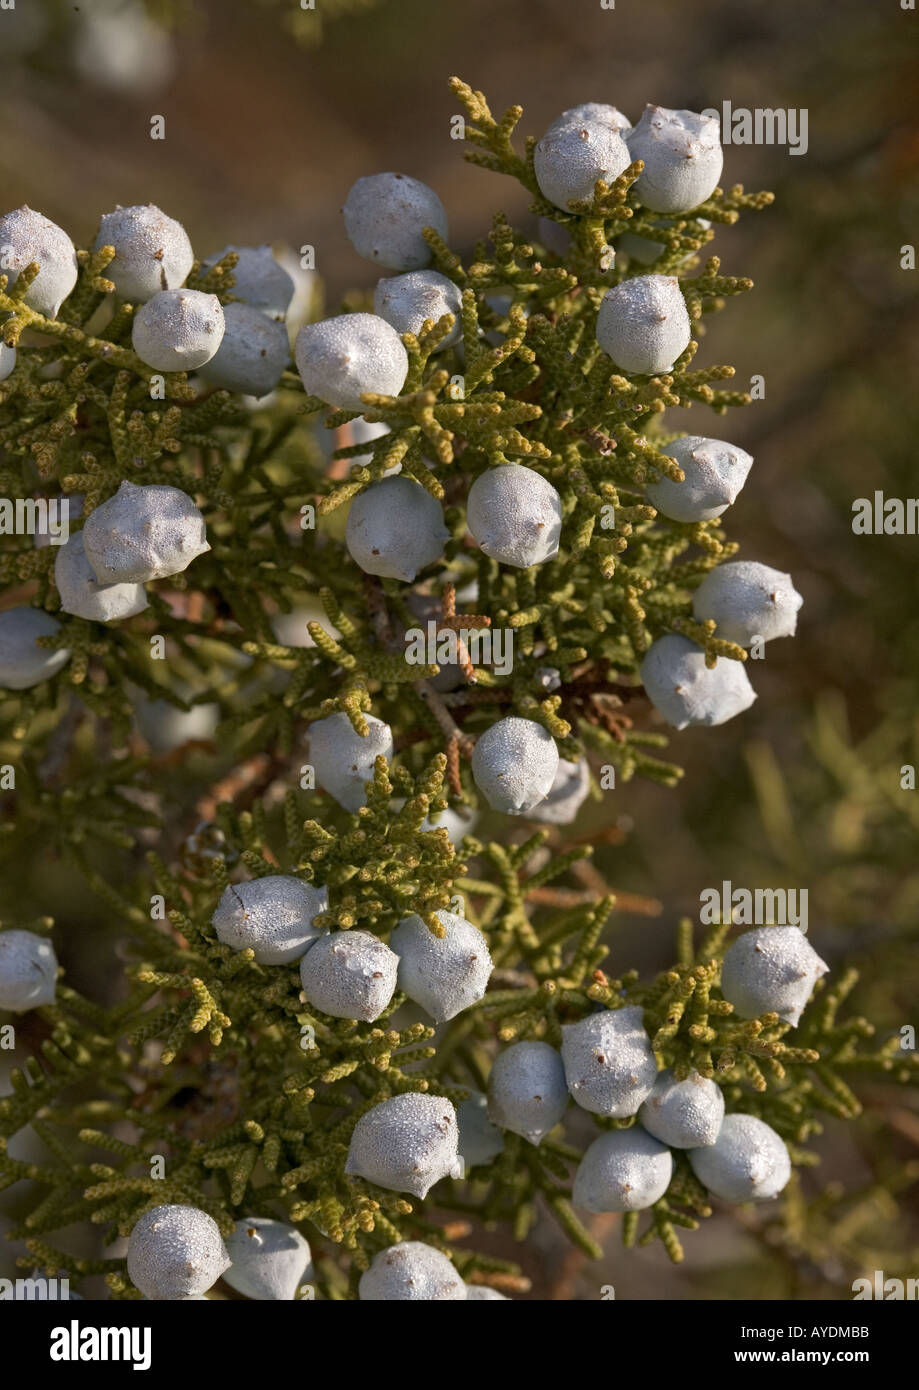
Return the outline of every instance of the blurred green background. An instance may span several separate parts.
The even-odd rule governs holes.
[[[494,111],[523,104],[522,132],[538,135],[563,108],[588,100],[612,102],[636,121],[646,101],[676,107],[806,108],[809,149],[798,157],[782,147],[729,146],[723,183],[775,190],[775,206],[718,233],[713,249],[728,274],[751,275],[757,287],[712,321],[697,363],[732,362],[740,390],[762,374],[766,398],[726,417],[669,412],[668,427],[729,438],[757,460],[727,523],[742,556],[791,572],[805,602],[796,639],[769,646],[767,659],[749,668],[760,698],[748,714],[716,731],[692,730],[671,741],[670,754],[687,769],[677,792],[635,781],[586,809],[577,833],[598,836],[597,869],[616,889],[649,901],[616,915],[609,937],[614,968],[665,966],[678,916],[697,916],[700,890],[717,884],[808,888],[811,938],[835,971],[855,962],[864,974],[854,1001],[883,1037],[919,1020],[919,792],[900,789],[900,765],[919,763],[919,572],[916,536],[853,536],[851,502],[880,488],[889,498],[919,495],[916,275],[900,267],[900,247],[916,241],[919,224],[919,15],[863,0],[621,0],[607,10],[597,0],[321,1],[306,15],[293,0],[185,0],[143,8],[117,0],[17,0],[16,11],[0,11],[0,175],[8,208],[28,201],[88,245],[101,215],[116,203],[154,201],[184,223],[200,256],[231,242],[313,244],[328,306],[375,279],[344,238],[339,209],[355,177],[396,168],[433,184],[449,211],[453,246],[467,252],[500,207],[516,226],[533,229],[525,190],[466,164],[449,124],[458,107],[446,84],[455,73],[486,93]],[[672,1270],[661,1249],[621,1252],[615,1218],[597,1221],[610,1253],[600,1268],[565,1254],[549,1222],[535,1233],[526,1256],[536,1298],[599,1298],[601,1284],[614,1283],[618,1297],[851,1297],[851,1280],[864,1269],[919,1275],[919,1212],[906,1165],[919,1159],[918,1098],[874,1083],[861,1092],[867,1115],[857,1126],[829,1123],[804,1191],[821,1202],[790,1237],[773,1215],[745,1226],[718,1214],[686,1242],[686,1265]],[[7,887],[64,922],[76,940],[96,922],[97,904],[64,874],[51,878],[42,858],[3,872]],[[165,116],[166,140],[149,139],[150,116]],[[854,1194],[837,1204],[835,1181]]]

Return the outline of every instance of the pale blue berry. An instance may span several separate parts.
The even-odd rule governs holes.
[[[142,584],[131,582],[104,585],[100,583],[84,551],[82,532],[76,532],[58,551],[54,566],[55,581],[60,597],[63,611],[88,620],[107,622],[126,619],[148,608],[147,594]]]
[[[311,1251],[307,1241],[293,1225],[262,1216],[249,1216],[237,1221],[234,1231],[225,1242],[231,1265],[223,1274],[224,1283],[251,1299],[262,1301],[292,1301],[300,1284],[306,1280],[311,1270]]]
[[[74,244],[64,230],[26,204],[0,218],[0,274],[7,275],[9,288],[16,283],[20,272],[33,263],[40,265],[39,273],[26,291],[24,303],[47,318],[55,318],[63,301],[76,285],[78,266]]]
[[[586,102],[565,110],[549,125],[548,132],[563,127],[596,124],[605,126],[624,137],[632,127],[628,118],[614,106],[608,104],[593,102]]]
[[[295,345],[296,365],[306,391],[331,405],[348,410],[361,411],[366,408],[362,398],[365,393],[398,397],[408,372],[408,355],[395,328],[375,314],[351,313],[305,325],[298,333]]]
[[[643,1025],[643,1010],[636,1005],[615,1010],[607,1009],[591,1014],[577,1023],[563,1026],[561,1052],[567,1084],[573,1098],[582,1108],[607,1117],[622,1118],[635,1115],[654,1085],[657,1074],[657,1065],[649,1037]]]
[[[71,652],[69,648],[51,649],[37,645],[37,638],[56,636],[60,630],[59,622],[43,610],[29,607],[18,607],[0,612],[0,689],[21,690],[30,688],[52,677],[68,662]]]
[[[388,322],[400,336],[406,333],[419,334],[425,321],[432,320],[435,324],[446,315],[453,315],[456,321],[450,331],[438,346],[438,351],[443,350],[458,340],[462,330],[461,318],[462,298],[460,288],[445,275],[433,270],[418,270],[401,275],[381,279],[377,284],[374,295],[374,312]]]
[[[95,250],[107,245],[115,248],[115,257],[103,270],[103,275],[112,281],[120,297],[135,303],[147,301],[160,291],[180,289],[195,263],[193,249],[184,227],[153,204],[117,207],[113,212],[102,216],[95,244]]]
[[[132,326],[132,344],[139,358],[148,366],[160,372],[191,371],[201,367],[213,358],[221,344],[225,329],[224,313],[217,296],[200,291],[179,289],[157,291],[135,314]]]
[[[644,275],[628,279],[608,291],[600,304],[596,327],[596,338],[601,348],[621,370],[628,373],[645,375],[671,371],[677,359],[689,345],[691,337],[690,319],[679,282],[674,276]]]
[[[476,1285],[466,1284],[466,1295],[467,1301],[508,1301],[507,1296],[494,1289],[484,1285]]]
[[[424,921],[417,914],[404,918],[390,936],[390,945],[398,957],[398,988],[428,1012],[436,1023],[448,1021],[484,996],[493,967],[487,942],[480,930],[461,916],[441,910],[435,914],[445,932],[444,938],[435,936]]]
[[[502,1132],[488,1117],[488,1098],[484,1093],[474,1092],[456,1108],[459,1133],[458,1148],[466,1169],[489,1164],[504,1150],[505,1144]]]
[[[81,532],[86,556],[101,584],[133,582],[141,583],[183,572],[193,560],[210,549],[203,515],[188,495],[179,489],[168,485],[137,485],[124,480],[115,494],[90,514]]]
[[[562,1059],[558,1052],[548,1044],[541,1041],[524,1041],[512,1045],[499,1052],[493,1064],[489,1078],[488,1117],[501,1128],[520,1135],[536,1146],[562,1119],[570,1100]]]
[[[376,1020],[389,1004],[396,987],[399,959],[395,952],[371,932],[348,930],[325,936],[312,945],[300,962],[301,983],[308,1004],[329,1016],[369,1022]]]
[[[465,1285],[447,1256],[430,1245],[416,1241],[406,1241],[394,1245],[378,1253],[359,1280],[359,1297],[361,1301],[461,1301],[467,1298]]]
[[[430,265],[432,253],[421,232],[429,226],[445,241],[448,237],[448,224],[445,210],[437,194],[424,183],[401,173],[387,172],[360,178],[352,185],[343,209],[346,234],[359,255],[389,269],[408,272]]]
[[[817,981],[830,969],[814,950],[804,934],[796,926],[764,926],[744,933],[734,941],[726,953],[722,965],[721,986],[723,995],[741,1018],[755,1019],[767,1012],[775,1012],[787,1023],[797,1025]]]
[[[238,300],[274,319],[284,320],[295,292],[294,280],[274,257],[268,243],[254,247],[244,247],[229,245],[203,262],[203,269],[210,269],[231,252],[237,253],[238,261],[231,271],[235,283],[229,292]]]
[[[667,518],[683,522],[698,522],[717,518],[735,501],[745,482],[753,462],[752,456],[740,448],[724,441],[695,436],[684,436],[662,447],[662,452],[675,460],[684,473],[684,479],[678,482],[666,477],[646,486],[648,501]]]
[[[557,772],[551,788],[546,798],[527,813],[529,818],[546,824],[567,825],[574,821],[589,792],[589,769],[585,758],[576,761],[560,758]]]
[[[714,619],[717,637],[748,647],[758,638],[764,641],[794,635],[803,598],[794,588],[790,575],[756,562],[739,561],[719,565],[706,576],[693,595],[693,613],[698,620]]]
[[[604,121],[583,120],[576,123],[552,124],[535,147],[533,159],[536,178],[541,194],[553,205],[568,212],[572,201],[593,200],[595,185],[599,179],[611,184],[630,164],[629,151],[620,133]]]
[[[22,1013],[55,1003],[58,962],[53,946],[48,939],[26,930],[13,929],[0,932],[0,1011]]]
[[[351,504],[346,525],[346,542],[350,555],[365,573],[411,582],[420,570],[440,559],[450,534],[445,525],[442,505],[424,487],[408,477],[393,476],[380,479],[358,495]]]
[[[637,125],[625,136],[631,159],[644,161],[644,168],[635,185],[636,194],[645,207],[660,213],[684,213],[693,209],[710,197],[717,186],[723,168],[723,154],[720,137],[720,124],[717,118],[698,114],[688,110],[674,110],[648,104]]]
[[[353,1130],[345,1171],[389,1190],[406,1192],[423,1199],[431,1188],[445,1176],[459,1176],[457,1119],[453,1104],[445,1097],[409,1091],[382,1101],[361,1117]]]
[[[556,742],[543,726],[531,720],[510,716],[495,723],[478,737],[471,758],[472,773],[477,786],[493,809],[508,814],[518,815],[527,814],[547,796],[553,784],[558,767],[559,757]]]
[[[6,380],[11,375],[15,368],[17,359],[17,350],[15,346],[11,347],[4,343],[0,343],[0,381]]]
[[[672,1148],[686,1149],[706,1146],[714,1143],[720,1131],[725,1109],[723,1091],[717,1083],[693,1071],[684,1080],[677,1080],[672,1068],[659,1073],[651,1091],[638,1112],[639,1121],[652,1136]]]
[[[216,1222],[202,1210],[188,1205],[164,1204],[144,1213],[136,1223],[130,1235],[127,1256],[127,1272],[135,1287],[148,1298],[155,1301],[181,1301],[194,1294],[204,1294],[230,1265],[230,1259]]]
[[[162,753],[169,752],[191,741],[213,741],[220,718],[220,706],[212,702],[194,704],[186,712],[165,699],[153,699],[138,687],[131,686],[128,691],[138,728],[143,737],[155,751]],[[183,699],[189,701],[194,692],[183,683],[174,691]]]
[[[679,730],[691,724],[710,726],[720,725],[750,707],[757,698],[741,662],[726,658],[719,658],[714,668],[706,667],[704,650],[680,634],[666,634],[651,645],[640,667],[641,679],[648,697],[666,721]]]
[[[388,725],[372,715],[365,716],[369,731],[363,736],[356,732],[347,715],[337,713],[310,724],[309,731],[310,758],[319,785],[347,810],[355,814],[366,801],[366,782],[373,780],[376,756],[382,756],[391,763],[394,750],[392,731]]]
[[[715,1144],[689,1151],[688,1157],[695,1176],[713,1195],[731,1203],[758,1202],[774,1198],[787,1184],[791,1175],[790,1157],[784,1141],[768,1124],[750,1114],[734,1113],[725,1117]]]
[[[224,306],[225,331],[217,351],[201,370],[201,377],[213,386],[261,398],[276,388],[290,358],[288,335],[284,325],[266,316],[262,311],[242,303],[231,302]]]
[[[561,499],[556,489],[540,474],[524,465],[510,464],[487,469],[472,483],[467,500],[467,520],[470,532],[485,554],[499,562],[522,568],[541,563],[555,556],[558,552],[562,521]]]
[[[324,887],[316,887],[290,875],[268,875],[261,878],[229,885],[224,891],[211,920],[219,941],[237,951],[253,949],[257,963],[271,965],[291,963],[299,959],[322,935],[322,929],[314,925],[314,918],[329,908],[328,890]]]
[[[664,1195],[672,1179],[673,1161],[670,1149],[636,1125],[627,1129],[610,1131],[601,1135],[590,1144],[583,1156],[576,1172],[572,1196],[574,1206],[596,1213],[638,1211],[650,1207]]]

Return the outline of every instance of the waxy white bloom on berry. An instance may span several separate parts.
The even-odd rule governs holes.
[[[298,333],[294,349],[296,365],[306,391],[331,405],[348,410],[362,411],[365,407],[362,397],[365,393],[397,396],[402,389],[408,370],[408,355],[395,328],[375,314],[353,313],[338,316],[304,326]]]
[[[458,286],[446,276],[434,270],[419,270],[397,276],[384,278],[378,282],[374,295],[374,312],[391,325],[400,336],[408,332],[418,336],[426,319],[436,323],[447,314],[453,315],[456,321],[450,331],[438,346],[438,351],[444,350],[458,340],[461,334],[462,295]]]
[[[238,260],[231,273],[235,281],[229,291],[236,299],[274,319],[284,320],[296,289],[293,278],[274,257],[268,243],[255,247],[244,247],[229,245],[203,262],[203,269],[210,269],[231,252],[236,253]]]
[[[14,929],[0,932],[0,1010],[20,1013],[55,1003],[58,961],[52,944],[48,939],[26,930]]]
[[[257,963],[273,965],[297,961],[322,935],[322,929],[313,925],[314,918],[329,908],[328,890],[324,887],[316,887],[290,875],[268,875],[261,878],[230,885],[225,889],[211,920],[219,940],[236,951],[253,949]]]
[[[201,376],[208,383],[227,390],[246,394],[259,398],[275,389],[291,358],[286,327],[260,310],[242,303],[231,302],[224,306],[225,331],[217,351],[201,370]]]
[[[212,359],[220,346],[225,330],[224,313],[217,296],[194,290],[162,290],[154,295],[136,312],[132,326],[132,342],[135,352],[145,364],[160,372],[191,371],[201,367]]]
[[[346,526],[346,542],[350,555],[365,573],[411,582],[420,570],[440,559],[450,534],[445,525],[442,505],[426,489],[412,479],[401,475],[381,478],[356,496],[350,505]]]
[[[378,1186],[424,1198],[432,1187],[445,1176],[459,1174],[457,1120],[453,1104],[444,1097],[410,1091],[382,1101],[361,1117],[353,1130],[345,1171],[362,1177]]]
[[[605,125],[622,136],[632,129],[631,123],[626,116],[614,106],[595,102],[586,102],[565,110],[549,126],[547,132],[566,126],[577,126],[593,124]]]
[[[638,1112],[639,1123],[655,1138],[673,1148],[687,1149],[705,1146],[714,1143],[720,1131],[725,1109],[723,1092],[716,1082],[692,1071],[684,1080],[677,1080],[672,1068],[660,1072],[651,1091]]]
[[[346,809],[354,813],[364,805],[366,796],[365,784],[373,779],[376,756],[382,756],[391,762],[394,750],[392,731],[389,725],[371,715],[365,716],[369,732],[364,736],[358,735],[346,714],[337,713],[312,723],[309,727],[309,743],[310,759],[319,785]]]
[[[722,965],[721,992],[742,1018],[756,1018],[767,1012],[775,1012],[786,1022],[796,1026],[818,980],[830,969],[816,953],[804,934],[796,926],[765,926],[743,933],[727,950]]]
[[[537,144],[534,151],[534,170],[541,193],[553,205],[564,211],[569,211],[571,201],[593,200],[596,181],[612,183],[631,163],[628,147],[620,133],[603,120],[589,119],[574,123],[552,124]]]
[[[560,758],[557,772],[551,788],[545,799],[527,813],[530,818],[546,824],[566,825],[574,821],[589,792],[589,770],[585,757],[576,761]]]
[[[433,253],[421,233],[429,226],[445,241],[448,237],[447,213],[437,194],[426,184],[402,173],[387,172],[360,178],[352,185],[343,209],[346,234],[359,255],[389,269],[408,272],[430,265]]]
[[[553,784],[558,767],[559,757],[556,742],[543,726],[531,720],[510,716],[496,722],[477,739],[471,758],[473,779],[493,810],[515,815],[526,814],[547,796]]]
[[[783,1190],[791,1176],[790,1156],[783,1140],[768,1124],[750,1114],[734,1113],[725,1117],[715,1144],[688,1151],[688,1158],[698,1180],[714,1195],[730,1203],[770,1200]]]
[[[667,722],[679,730],[693,723],[708,726],[720,725],[750,707],[757,698],[741,662],[726,658],[719,658],[714,668],[706,667],[704,650],[682,634],[666,634],[651,645],[640,667],[641,679],[648,697]]]
[[[63,611],[90,620],[106,622],[126,619],[139,613],[149,606],[144,585],[134,582],[101,585],[84,551],[82,532],[76,532],[58,551],[54,566],[55,583],[59,592]]]
[[[441,910],[436,915],[446,934],[442,938],[434,935],[421,917],[414,915],[404,918],[390,936],[390,945],[398,957],[398,986],[410,999],[419,1004],[439,1023],[449,1020],[484,996],[493,967],[486,939],[478,928],[461,916]]]
[[[797,623],[797,614],[803,603],[802,597],[795,589],[790,575],[756,562],[741,561],[726,563],[709,572],[693,595],[693,613],[698,620],[714,619],[717,637],[748,647],[758,638],[764,641],[794,635]]]
[[[25,293],[24,303],[47,318],[55,318],[63,301],[75,287],[78,273],[75,245],[63,229],[26,204],[0,218],[0,273],[8,276],[8,289],[15,284],[21,271],[33,263],[39,264],[39,272]]]
[[[359,1280],[359,1297],[361,1301],[461,1301],[467,1298],[466,1286],[446,1255],[423,1242],[405,1241],[391,1246],[377,1254]]]
[[[102,271],[103,276],[113,282],[119,295],[134,303],[144,302],[162,290],[176,290],[183,285],[194,263],[193,248],[184,227],[153,204],[118,207],[114,211],[102,216],[95,246],[96,251],[106,245],[114,247],[116,256]]]
[[[467,521],[470,532],[486,555],[502,563],[522,568],[549,560],[558,553],[562,519],[561,499],[556,489],[539,472],[519,464],[509,464],[486,469],[472,484],[467,499]]]
[[[679,213],[691,211],[711,196],[717,186],[723,167],[723,154],[720,136],[720,123],[715,117],[702,115],[688,110],[674,110],[648,104],[637,125],[625,136],[631,160],[642,160],[645,167],[634,186],[636,195],[646,208],[659,213]]]
[[[664,1195],[672,1179],[673,1161],[670,1149],[636,1125],[627,1129],[610,1131],[599,1136],[586,1150],[576,1172],[572,1196],[574,1205],[594,1213],[638,1211],[650,1207]]]
[[[646,486],[647,499],[657,510],[670,519],[685,522],[695,522],[714,519],[719,516],[735,501],[745,482],[753,462],[752,455],[725,441],[695,436],[685,436],[661,447],[661,452],[675,460],[684,473],[684,480],[678,481],[665,477]]]
[[[457,1106],[457,1117],[459,1132],[459,1154],[467,1169],[488,1164],[504,1150],[505,1143],[502,1131],[490,1120],[488,1112],[488,1098],[484,1093],[474,1092]]]
[[[596,336],[599,345],[623,372],[642,375],[669,372],[690,343],[691,327],[688,311],[678,280],[674,276],[644,275],[628,279],[608,291],[601,302],[597,317]]]
[[[210,1288],[230,1265],[230,1258],[217,1225],[211,1217],[197,1207],[175,1204],[163,1204],[140,1216],[130,1235],[127,1256],[127,1272],[134,1285],[148,1298],[155,1301],[183,1301],[191,1295],[200,1295]]]
[[[249,1216],[238,1221],[233,1233],[226,1239],[226,1248],[232,1263],[223,1275],[224,1282],[249,1298],[261,1301],[292,1301],[299,1285],[306,1280],[311,1270],[311,1251],[307,1241],[293,1225],[262,1216]]]
[[[37,638],[56,636],[60,630],[60,623],[44,610],[30,607],[18,607],[0,612],[0,689],[20,690],[30,688],[50,678],[70,660],[71,652],[68,648],[52,649],[37,645]]]
[[[330,1016],[371,1022],[378,1018],[388,1005],[396,988],[399,959],[397,954],[371,932],[348,930],[325,936],[313,944],[300,961],[300,977],[306,999],[311,1006]]]
[[[535,1146],[560,1122],[569,1104],[570,1097],[561,1056],[553,1047],[541,1041],[524,1041],[512,1045],[499,1052],[492,1066],[488,1086],[488,1113],[491,1120],[503,1129],[519,1134]]]
[[[204,517],[189,496],[178,488],[166,485],[137,485],[124,480],[115,494],[89,514],[81,533],[86,556],[101,584],[132,582],[142,583],[182,572],[199,556],[209,550]]]
[[[657,1074],[657,1065],[648,1035],[643,1024],[643,1010],[636,1005],[613,1010],[608,1009],[589,1015],[575,1024],[563,1025],[561,1051],[567,1083],[572,1096],[580,1106],[594,1113],[609,1117],[622,1118],[635,1115],[653,1087]]]

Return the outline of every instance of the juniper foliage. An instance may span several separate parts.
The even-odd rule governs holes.
[[[608,961],[603,935],[617,899],[584,870],[590,849],[565,830],[505,828],[454,843],[435,817],[459,805],[481,810],[468,759],[477,734],[511,712],[543,724],[566,757],[613,768],[618,786],[638,774],[671,785],[679,778],[640,686],[639,665],[653,638],[677,630],[703,645],[709,664],[747,656],[690,615],[693,586],[735,550],[721,522],[670,522],[645,502],[644,484],[680,471],[665,453],[667,407],[706,406],[722,417],[750,397],[724,387],[732,368],[692,366],[708,317],[752,282],[722,274],[718,257],[700,258],[717,228],[768,204],[770,195],[718,190],[691,214],[652,217],[635,198],[636,164],[569,214],[544,202],[532,171],[533,139],[514,145],[520,107],[494,119],[483,96],[456,80],[473,164],[517,179],[533,196],[532,210],[569,234],[564,254],[516,231],[502,214],[466,259],[428,230],[433,264],[463,291],[460,343],[434,354],[454,325],[451,315],[403,337],[411,366],[398,397],[365,397],[364,419],[388,429],[371,443],[349,441],[356,412],[328,411],[289,370],[265,403],[151,373],[130,348],[132,306],[115,303],[106,271],[114,250],[79,251],[80,279],[55,321],[35,313],[23,299],[37,268],[0,282],[3,342],[19,348],[16,370],[0,387],[0,494],[19,499],[82,493],[86,517],[126,480],[180,486],[204,511],[211,548],[189,571],[149,586],[150,609],[122,624],[102,625],[60,613],[53,575],[54,548],[6,537],[0,567],[5,606],[27,603],[55,612],[70,662],[52,681],[5,697],[0,723],[4,859],[40,852],[82,873],[119,938],[121,985],[97,999],[61,980],[56,1003],[16,1019],[12,1092],[0,1099],[0,1189],[24,1184],[10,1238],[26,1242],[25,1263],[105,1279],[114,1298],[139,1298],[111,1245],[152,1205],[186,1201],[210,1213],[227,1235],[244,1212],[291,1220],[314,1246],[319,1296],[350,1299],[375,1252],[397,1240],[421,1239],[447,1252],[465,1280],[512,1292],[528,1287],[519,1267],[464,1244],[485,1223],[506,1223],[522,1241],[544,1205],[585,1254],[599,1256],[597,1239],[570,1206],[571,1174],[582,1150],[559,1127],[537,1148],[508,1133],[497,1159],[442,1182],[425,1205],[343,1172],[351,1131],[378,1101],[412,1090],[445,1096],[456,1104],[485,1088],[496,1047],[526,1038],[559,1044],[561,1027],[603,1006],[641,1005],[659,1064],[717,1079],[729,1107],[761,1116],[786,1140],[796,1165],[806,1167],[824,1116],[853,1118],[861,1109],[854,1085],[870,1073],[905,1082],[916,1062],[843,1009],[854,977],[825,980],[795,1031],[772,1014],[742,1022],[719,993],[719,968],[730,923],[696,944],[690,922],[680,923],[673,967],[649,980]],[[218,942],[210,918],[228,882],[281,871],[329,888],[330,906],[317,925],[370,931],[384,939],[411,912],[439,931],[438,910],[460,911],[485,931],[496,968],[486,997],[438,1030],[409,1016],[399,993],[373,1024],[326,1017],[304,1003],[296,966],[264,966]],[[361,574],[346,555],[342,525],[349,500],[397,466],[443,504],[450,537],[444,557],[411,588]],[[564,525],[558,557],[515,572],[488,559],[467,538],[462,500],[484,468],[522,461],[548,478],[562,497]],[[679,276],[696,337],[670,373],[642,379],[616,372],[593,337],[597,307],[608,287],[647,271]],[[396,757],[378,760],[363,809],[351,816],[301,780],[310,721],[343,712],[360,734],[371,712],[394,728]],[[461,654],[461,682],[447,692],[432,683],[438,667],[405,661],[404,632],[418,623],[409,595],[439,605],[438,630],[510,629],[516,642],[509,675]],[[660,1239],[675,1262],[683,1257],[678,1230],[696,1228],[711,1206],[682,1154],[672,1184],[648,1215],[622,1218],[625,1244]],[[162,753],[138,732],[133,709],[144,696],[179,710],[217,706],[216,738]],[[234,253],[206,272],[197,263],[187,284],[232,301]],[[299,646],[278,639],[278,621],[316,594],[320,603]],[[627,230],[661,244],[653,265],[636,264],[616,244]],[[61,1232],[77,1223],[99,1228],[101,1254],[78,1255]],[[42,1162],[12,1156],[10,1142],[29,1126],[48,1151]],[[788,1231],[800,1230],[802,1197],[797,1179],[783,1202]],[[29,921],[11,905],[2,925],[51,932],[50,920]],[[546,694],[545,667],[558,672],[557,690]],[[590,1117],[599,1130],[635,1123]]]

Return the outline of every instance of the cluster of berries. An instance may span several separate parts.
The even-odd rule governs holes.
[[[346,1170],[379,1186],[423,1198],[440,1179],[492,1161],[503,1148],[502,1130],[538,1145],[562,1120],[570,1102],[607,1119],[637,1118],[634,1126],[604,1132],[588,1147],[576,1171],[572,1201],[588,1212],[625,1212],[646,1209],[664,1196],[673,1176],[673,1150],[685,1150],[696,1177],[715,1196],[732,1203],[768,1200],[784,1189],[792,1168],[782,1137],[754,1114],[726,1113],[721,1087],[695,1072],[680,1078],[670,1069],[659,1071],[640,1006],[598,1009],[576,1023],[563,1025],[561,1051],[540,1040],[520,1041],[499,1052],[490,1073],[488,1097],[472,1096],[457,1109],[446,1097],[411,1091],[380,1101],[359,1119],[352,1132]],[[213,919],[219,939],[237,949],[252,948],[261,964],[284,964],[299,959],[305,998],[328,1016],[373,1021],[399,987],[437,1022],[449,1020],[484,994],[492,967],[489,952],[477,928],[450,913],[439,914],[446,936],[437,939],[417,916],[406,918],[392,934],[390,947],[364,931],[325,933],[313,921],[326,908],[326,893],[281,874],[226,889]],[[291,1298],[309,1263],[309,1247],[294,1229],[260,1216],[241,1220],[229,1254],[212,1219],[195,1208],[165,1206],[143,1214],[132,1233],[127,1264],[133,1282],[150,1298],[198,1297],[221,1276],[254,1298]],[[797,927],[763,927],[744,933],[727,951],[722,968],[722,993],[740,1018],[757,1018],[770,1011],[794,1026],[826,966]],[[464,1298],[465,1286],[439,1252],[411,1244],[379,1254],[361,1284],[361,1298]],[[58,965],[51,944],[32,932],[0,932],[0,1008],[21,1012],[53,1002]],[[410,1280],[402,1262],[430,1270],[430,1280]]]
[[[266,246],[251,248],[228,246],[202,263],[208,269],[235,252],[234,301],[222,306],[215,295],[182,287],[194,265],[192,246],[182,225],[151,204],[117,208],[102,217],[94,248],[113,247],[115,254],[105,270],[119,300],[138,306],[132,321],[132,344],[141,361],[158,372],[197,371],[206,385],[260,397],[275,389],[290,359],[285,317],[295,283]],[[144,583],[180,573],[208,548],[204,518],[192,499],[175,486],[137,486],[125,479],[114,496],[97,508],[59,550],[53,570],[63,612],[92,621],[111,623],[133,617],[148,606]],[[74,244],[63,229],[26,205],[0,218],[0,243],[8,286],[32,263],[40,268],[23,295],[25,305],[53,320],[77,283],[78,263]],[[71,654],[67,648],[36,644],[59,635],[60,624],[40,608],[20,607],[0,612],[0,688],[22,690],[49,679],[66,664]],[[16,368],[17,348],[2,345],[0,380],[9,377]],[[82,515],[82,497],[68,497],[70,521]]]
[[[346,1171],[384,1188],[422,1198],[443,1178],[492,1161],[509,1131],[536,1145],[561,1121],[570,1102],[606,1119],[636,1118],[631,1127],[605,1131],[587,1148],[574,1177],[574,1204],[592,1212],[632,1212],[654,1205],[671,1185],[674,1150],[685,1150],[695,1174],[711,1193],[733,1203],[774,1197],[788,1182],[791,1163],[782,1137],[755,1115],[725,1112],[723,1090],[710,1078],[659,1070],[640,1006],[598,1009],[562,1029],[561,1051],[540,1040],[519,1041],[498,1053],[485,1095],[473,1094],[457,1108],[444,1096],[412,1092],[390,1096],[362,1115],[352,1131]],[[484,935],[464,917],[441,910],[437,936],[418,915],[403,917],[385,942],[369,931],[328,931],[329,891],[289,875],[275,874],[227,886],[211,919],[218,940],[267,967],[298,964],[303,1001],[326,1017],[373,1022],[400,991],[441,1024],[483,999],[494,967]],[[290,359],[285,316],[294,285],[266,248],[227,248],[203,263],[213,267],[231,250],[237,253],[234,302],[184,286],[195,259],[182,226],[150,205],[118,209],[103,217],[95,246],[115,248],[106,272],[121,299],[137,305],[131,334],[137,357],[156,372],[197,371],[208,384],[261,397],[276,387]],[[460,350],[461,290],[435,269],[426,228],[447,239],[447,214],[433,189],[401,173],[384,173],[357,180],[343,207],[346,231],[357,252],[390,272],[374,290],[374,313],[347,313],[304,326],[296,338],[293,357],[306,392],[336,409],[362,413],[368,395],[398,397],[409,373],[404,337],[452,315],[437,348]],[[723,162],[717,122],[691,112],[649,107],[634,128],[614,107],[591,103],[562,113],[534,148],[534,168],[540,191],[552,205],[570,214],[640,158],[636,192],[646,209],[665,215],[696,209],[714,192]],[[180,573],[209,548],[203,514],[181,489],[124,482],[61,548],[54,572],[64,612],[106,623],[130,617],[147,607],[145,583]],[[197,1207],[165,1204],[142,1214],[130,1236],[127,1272],[148,1299],[200,1299],[219,1277],[255,1299],[292,1299],[310,1271],[310,1248],[295,1228],[262,1216],[244,1217],[226,1244],[214,1219]],[[587,765],[561,759],[554,737],[537,721],[510,715],[480,734],[470,757],[474,781],[491,808],[506,814],[562,822],[573,819],[588,789]],[[408,584],[443,557],[450,536],[440,502],[410,477],[392,475],[372,483],[353,500],[347,520],[347,550],[363,572]],[[477,476],[464,500],[468,533],[488,558],[518,570],[553,561],[563,540],[563,498],[536,468],[502,462]],[[605,294],[596,316],[596,341],[618,370],[641,377],[671,371],[690,344],[690,319],[678,278],[653,274],[628,277]],[[772,1011],[794,1025],[825,966],[796,927],[747,932],[726,952],[721,991],[741,1018]],[[717,724],[748,707],[755,697],[741,663],[723,659],[710,668],[699,645],[673,632],[653,642],[640,670],[645,691],[672,725]],[[793,633],[801,601],[787,574],[743,561],[714,569],[694,592],[693,615],[742,648]],[[711,521],[735,501],[753,461],[725,441],[690,436],[664,446],[684,476],[648,484],[647,499],[662,515],[680,522]],[[393,758],[393,730],[370,714],[362,735],[338,712],[310,724],[310,756],[319,784],[348,812],[360,811],[377,756]],[[9,282],[34,261],[40,266],[24,301],[52,319],[77,282],[76,250],[63,230],[26,206],[0,219]],[[501,1298],[495,1291],[465,1284],[445,1254],[417,1240],[380,1251],[359,1283],[362,1300]],[[69,651],[36,644],[60,631],[53,616],[28,606],[0,613],[0,688],[25,689],[47,679],[67,662]],[[29,931],[0,932],[0,1008],[21,1012],[53,1002],[58,966],[51,943]],[[16,370],[16,349],[3,345],[0,378]],[[545,667],[546,689],[557,687],[559,673]]]

